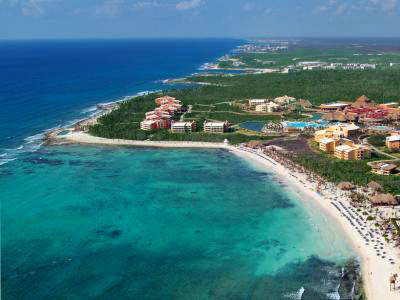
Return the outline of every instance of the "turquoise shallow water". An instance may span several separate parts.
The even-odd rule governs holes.
[[[271,175],[246,161],[222,150],[111,148],[100,147],[58,146],[43,148],[33,153],[25,153],[21,158],[0,167],[0,189],[2,197],[2,294],[5,299],[298,299],[303,292],[303,299],[332,299],[341,281],[341,269],[338,264],[355,255],[337,229],[311,204],[304,204]]]

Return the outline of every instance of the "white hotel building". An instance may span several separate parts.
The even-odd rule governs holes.
[[[249,102],[249,106],[253,107],[257,105],[266,103],[269,100],[265,99],[250,99]]]
[[[173,122],[171,126],[171,131],[174,133],[193,132],[196,130],[197,126],[195,121],[191,121],[193,122]]]
[[[204,122],[204,132],[213,133],[223,133],[229,131],[230,127],[230,125],[227,120],[224,122]]]

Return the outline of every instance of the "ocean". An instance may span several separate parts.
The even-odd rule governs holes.
[[[3,163],[0,167],[1,221],[1,291],[3,299],[272,299],[350,299],[356,274],[350,273],[342,266],[355,258],[355,254],[337,225],[328,218],[311,202],[298,196],[274,176],[253,163],[224,150],[202,149],[159,149],[92,146],[41,146],[38,137],[47,129],[93,113],[97,103],[115,101],[143,91],[167,88],[158,80],[188,75],[204,64],[228,52],[243,41],[235,40],[185,40],[50,41],[0,42],[0,65],[3,71],[0,80],[1,111],[0,134]]]
[[[62,40],[0,41],[0,164],[15,158],[21,152],[36,150],[40,144],[40,140],[46,130],[75,122],[96,112],[96,104],[113,102],[147,91],[162,90],[168,88],[182,88],[182,85],[164,85],[161,80],[186,76],[198,71],[204,63],[211,62],[245,41],[232,39],[127,39],[125,40]]]

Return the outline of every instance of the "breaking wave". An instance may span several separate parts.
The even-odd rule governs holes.
[[[7,149],[2,150],[6,152],[0,155],[0,166],[5,164],[18,158],[21,153],[30,152],[34,152],[38,150],[43,144],[43,139],[47,133],[57,128],[64,127],[70,127],[78,122],[97,115],[103,112],[104,110],[102,106],[125,101],[137,97],[147,95],[154,92],[159,92],[159,90],[155,90],[151,91],[146,90],[137,93],[133,95],[129,95],[113,101],[105,102],[101,102],[96,105],[93,105],[80,111],[80,114],[84,116],[78,119],[74,119],[70,120],[51,128],[44,130],[41,132],[24,138],[24,143],[15,148]]]

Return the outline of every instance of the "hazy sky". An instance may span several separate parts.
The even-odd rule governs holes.
[[[235,0],[0,0],[0,38],[38,38],[129,37],[146,37],[229,36],[243,37],[256,36],[400,36],[400,0]]]

